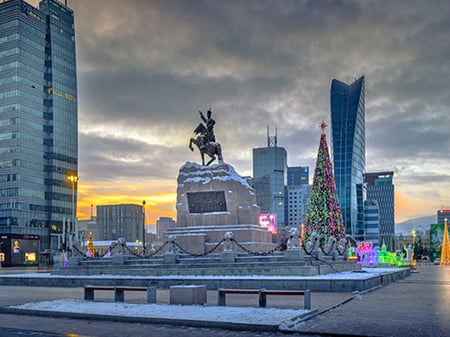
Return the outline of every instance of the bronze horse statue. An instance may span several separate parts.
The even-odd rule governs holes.
[[[203,123],[201,123],[195,128],[194,133],[197,135],[197,139],[192,138],[190,139],[189,148],[192,151],[194,151],[192,144],[196,144],[201,154],[202,162],[202,166],[207,166],[215,160],[217,155],[218,160],[219,164],[223,164],[223,159],[222,155],[221,146],[218,142],[212,141],[208,141],[207,133],[207,129]],[[205,165],[205,161],[204,156],[206,154],[211,158]]]

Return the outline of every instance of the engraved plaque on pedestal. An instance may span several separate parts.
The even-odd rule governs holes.
[[[187,194],[189,213],[192,214],[198,214],[220,212],[227,212],[227,206],[224,191],[210,191],[206,192],[188,192]]]

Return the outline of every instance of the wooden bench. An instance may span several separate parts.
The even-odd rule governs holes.
[[[141,287],[119,286],[95,286],[89,285],[84,287],[84,299],[94,301],[94,290],[107,291],[114,291],[114,301],[123,302],[125,297],[124,292],[127,291],[147,291],[147,303],[156,303],[156,287]]]
[[[229,289],[219,288],[218,291],[218,306],[226,306],[226,294],[256,294],[260,297],[258,302],[260,307],[267,307],[267,295],[292,295],[290,296],[299,295],[304,296],[304,309],[311,310],[311,292],[309,289],[305,290],[279,290],[257,289]]]

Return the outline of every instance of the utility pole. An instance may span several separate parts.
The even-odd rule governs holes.
[[[145,219],[145,206],[146,202],[147,201],[143,200],[142,205],[143,223],[143,255],[145,256],[145,240],[146,236]]]

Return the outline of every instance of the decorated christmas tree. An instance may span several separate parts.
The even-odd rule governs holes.
[[[323,120],[320,126],[322,130],[314,174],[313,183],[305,226],[306,236],[309,239],[314,231],[326,240],[332,236],[338,239],[344,236],[344,229],[343,219],[336,191],[336,185],[333,173],[333,169],[329,154],[325,131],[326,125]]]

